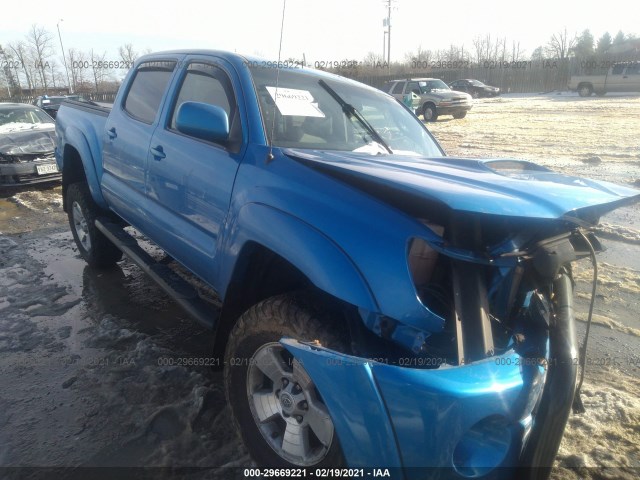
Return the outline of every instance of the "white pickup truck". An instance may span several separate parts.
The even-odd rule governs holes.
[[[577,91],[581,97],[589,97],[594,93],[597,95],[602,96],[609,92],[640,92],[640,63],[616,63],[610,67],[607,73],[603,75],[593,75],[571,76],[568,85],[568,89],[572,91]]]

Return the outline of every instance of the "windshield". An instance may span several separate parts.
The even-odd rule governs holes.
[[[371,154],[388,154],[387,146],[396,154],[432,156],[443,156],[442,152],[422,123],[394,99],[383,93],[346,81],[321,76],[298,70],[281,69],[279,75],[277,108],[274,100],[276,96],[276,69],[252,67],[251,71],[264,120],[264,127],[268,138],[274,146],[281,147],[326,150],[352,151]],[[359,115],[355,115],[349,110],[352,106]],[[360,114],[366,120],[357,119]],[[323,87],[321,80],[330,88]]]
[[[54,123],[53,119],[43,112],[35,107],[14,107],[0,109],[0,131],[16,129],[22,129],[37,128],[43,126],[49,127]]]
[[[418,82],[422,93],[427,93],[432,90],[450,90],[449,86],[441,80],[437,79],[432,80],[422,81]]]

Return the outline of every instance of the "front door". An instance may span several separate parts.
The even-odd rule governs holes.
[[[156,236],[162,239],[161,247],[199,276],[214,284],[213,264],[218,238],[227,214],[236,173],[241,159],[242,143],[242,130],[238,108],[231,78],[222,65],[207,57],[203,59],[186,59],[174,91],[172,105],[151,139],[146,183],[148,199],[152,202],[153,228],[164,233]],[[218,144],[192,137],[177,130],[176,117],[181,105],[186,101],[200,102],[218,106],[224,109],[229,118],[230,140],[224,144]]]

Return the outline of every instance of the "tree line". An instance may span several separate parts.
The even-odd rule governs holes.
[[[114,92],[119,86],[117,71],[126,72],[137,58],[139,54],[129,42],[119,47],[117,60],[108,59],[105,51],[100,52],[92,48],[85,50],[73,47],[65,50],[63,56],[58,48],[58,39],[49,31],[42,26],[33,24],[25,36],[21,39],[10,41],[5,44],[0,44],[0,96],[18,96],[24,94],[36,94],[70,92],[78,93],[101,92]]]
[[[56,37],[42,26],[34,24],[23,38],[0,45],[0,96],[10,96],[55,92],[95,93],[116,91],[119,84],[117,72],[126,72],[142,52],[136,51],[130,42],[119,46],[117,59],[108,59],[106,52],[93,49],[70,48],[61,55]],[[621,53],[621,48],[637,39],[635,59],[639,58],[640,40],[633,34],[620,31],[613,37],[606,31],[597,41],[588,28],[579,34],[569,34],[565,28],[550,35],[546,44],[538,46],[530,55],[522,48],[520,42],[489,34],[475,36],[470,47],[452,44],[448,48],[435,50],[418,47],[416,51],[406,53],[403,60],[387,65],[381,54],[370,52],[360,61],[344,62],[348,67],[348,73],[340,66],[343,62],[335,62],[338,66],[319,67],[352,77],[364,74],[400,74],[412,70],[411,65],[425,67],[436,62],[443,65],[482,64],[492,63],[501,65],[526,61],[565,60],[572,58],[587,59],[612,57],[612,52]],[[292,58],[297,63],[303,63]]]

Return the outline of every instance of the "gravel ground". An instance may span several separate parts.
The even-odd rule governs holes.
[[[0,389],[0,467],[123,466],[211,467],[214,475],[238,471],[222,467],[251,465],[248,455],[234,434],[222,388],[221,375],[206,367],[185,365],[189,358],[208,357],[212,335],[194,323],[133,265],[124,259],[119,269],[99,273],[85,266],[74,247],[61,206],[60,186],[25,189],[0,195],[0,385],[11,387]],[[552,477],[557,478],[638,478],[640,463],[640,206],[626,207],[604,218],[599,233],[608,249],[600,257],[599,294],[597,298],[583,398],[587,413],[571,417]],[[640,186],[640,96],[624,96],[584,99],[567,94],[479,100],[465,120],[442,119],[428,126],[452,156],[531,159],[562,172]],[[587,261],[576,266],[579,333],[584,331],[592,271]]]

